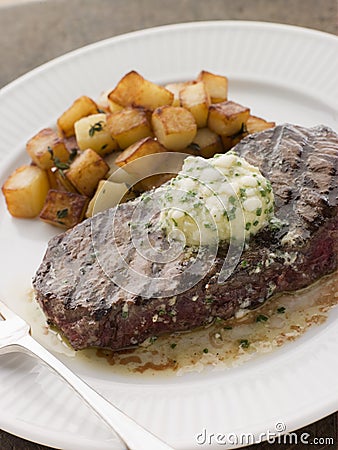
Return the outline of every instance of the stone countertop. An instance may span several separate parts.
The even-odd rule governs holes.
[[[30,1],[0,0],[0,59],[1,63],[0,78],[0,88],[26,72],[53,58],[84,45],[123,33],[145,28],[172,23],[205,20],[249,20],[275,22],[301,26],[338,34],[338,0],[175,0],[40,0]],[[305,431],[312,437],[331,437],[335,440],[331,446],[326,443],[316,445],[316,450],[333,449],[338,448],[338,437],[337,432],[338,414],[332,415],[297,431],[298,436]],[[0,450],[47,450],[44,446],[28,442],[0,430]],[[246,448],[254,450],[295,449],[295,444],[286,445],[262,443]],[[297,450],[307,449],[308,445],[298,444]]]

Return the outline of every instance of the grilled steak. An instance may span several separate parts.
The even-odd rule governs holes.
[[[33,280],[37,298],[49,321],[62,331],[75,349],[96,346],[117,350],[135,345],[150,337],[165,333],[192,329],[209,323],[216,317],[228,319],[241,309],[256,308],[273,295],[283,291],[293,291],[304,287],[337,268],[337,187],[338,135],[324,126],[308,129],[290,125],[282,125],[245,138],[234,149],[249,162],[259,167],[264,176],[272,182],[275,198],[275,213],[280,226],[266,228],[249,241],[234,272],[221,284],[218,279],[228,248],[222,245],[213,261],[201,259],[198,270],[206,275],[188,290],[173,296],[159,297],[161,284],[165,293],[169,284],[173,288],[180,288],[180,276],[194,259],[194,255],[188,251],[168,263],[157,263],[144,258],[136,249],[130,237],[130,224],[135,203],[127,203],[99,214],[50,240],[44,259]],[[118,286],[113,275],[125,271],[119,255],[123,255],[124,263],[145,275],[141,292],[149,292],[146,296],[137,294],[140,278],[136,276],[133,294]],[[150,240],[165,248],[165,241],[159,232],[149,229]],[[134,284],[130,272],[126,273],[126,284]],[[113,218],[117,226],[112,228]],[[155,278],[158,284],[153,289]]]

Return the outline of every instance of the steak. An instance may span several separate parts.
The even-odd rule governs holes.
[[[33,280],[36,296],[49,322],[59,328],[74,348],[101,347],[117,350],[137,345],[149,337],[191,329],[211,323],[216,317],[226,319],[243,310],[256,308],[276,293],[304,288],[337,268],[337,185],[338,135],[326,126],[318,126],[310,129],[286,124],[249,136],[241,141],[234,150],[251,164],[258,166],[264,176],[270,180],[274,191],[276,221],[253,237],[247,242],[234,271],[222,282],[218,282],[229,247],[222,243],[213,259],[200,257],[197,268],[191,271],[189,290],[180,289],[183,274],[196,262],[196,255],[192,249],[187,249],[176,258],[163,263],[148,259],[135,248],[130,232],[136,200],[98,214],[50,240],[43,260]],[[159,230],[148,228],[146,233],[150,241],[158,246],[164,253],[168,244]]]

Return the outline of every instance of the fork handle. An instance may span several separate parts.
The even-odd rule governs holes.
[[[14,346],[18,346],[39,358],[52,369],[73,388],[74,391],[79,394],[82,398],[104,421],[119,437],[129,450],[173,450],[173,449],[151,433],[136,423],[135,421],[105,399],[55,357],[28,334],[18,340]]]

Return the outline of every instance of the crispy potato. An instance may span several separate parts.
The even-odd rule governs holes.
[[[156,140],[150,137],[147,137],[135,143],[127,148],[122,152],[118,156],[115,161],[115,164],[122,168],[125,165],[138,158],[148,155],[156,153],[167,152],[167,150]]]
[[[115,161],[122,152],[115,152],[106,157],[105,160],[109,166],[109,170],[106,176],[106,179],[115,183],[125,183],[129,186],[132,186],[135,182],[135,176],[129,173],[116,164]]]
[[[78,191],[79,193],[87,196],[91,196],[93,195],[100,180],[105,177],[109,169],[108,164],[94,151],[90,149],[87,149],[76,158],[65,173],[66,177],[70,182]]]
[[[49,169],[54,166],[54,162],[53,157],[58,159],[59,161],[64,162],[68,161],[70,155],[64,143],[54,130],[47,128],[40,131],[27,142],[26,147],[27,152],[35,164],[42,169]]]
[[[125,149],[139,140],[152,135],[151,127],[147,115],[143,109],[129,107],[107,116],[107,127],[111,135],[117,142],[121,149]]]
[[[157,175],[152,175],[144,178],[134,185],[133,188],[137,193],[142,193],[158,187],[162,185],[166,182],[168,181],[176,175],[174,174],[155,174]]]
[[[117,183],[105,180],[101,180],[98,185],[95,194],[89,203],[86,213],[86,217],[91,217],[97,213],[116,206],[124,199],[128,191],[128,186],[124,183]]]
[[[193,140],[197,131],[197,126],[194,117],[191,112],[181,107],[165,106],[156,109],[152,115],[152,124],[155,135],[160,143],[170,150],[179,151],[185,149]]]
[[[129,173],[136,176],[132,187],[137,191],[140,192],[162,185],[165,180],[162,174],[157,175],[156,173],[159,165],[161,163],[158,158],[150,158],[151,155],[168,152],[160,143],[152,138],[148,137],[134,144],[123,151],[115,161],[116,164],[121,167]],[[135,180],[141,180],[136,183]]]
[[[79,151],[80,150],[77,143],[75,135],[74,135],[67,138],[63,138],[63,141],[66,147],[70,154],[71,155],[75,152]]]
[[[69,137],[75,134],[74,124],[83,117],[98,113],[98,108],[96,104],[93,100],[86,96],[82,96],[74,101],[72,105],[59,117],[57,121],[58,129],[61,135],[62,136]]]
[[[254,116],[250,115],[246,123],[246,128],[248,133],[251,134],[257,132],[262,131],[266,129],[272,128],[275,126],[275,122],[269,122],[261,118]]]
[[[56,173],[58,169],[57,169],[54,167],[51,168],[45,171],[47,172],[46,173],[48,178],[49,184],[49,188],[52,189],[58,189],[58,187],[56,179]]]
[[[61,170],[56,170],[54,173],[55,184],[56,188],[54,189],[62,191],[78,193],[77,189],[76,189],[66,176],[65,171]],[[52,187],[54,184],[50,186]]]
[[[151,111],[160,106],[173,104],[172,103],[174,95],[169,91],[163,87],[149,81],[145,79],[135,71],[131,71],[124,76],[119,82],[113,91],[108,96],[109,100],[122,106],[126,106],[141,107]]]
[[[159,186],[166,182],[178,174],[178,173],[182,168],[183,162],[186,156],[187,151],[185,148],[183,152],[168,152],[164,153],[160,152],[155,154],[148,155],[134,160],[127,165],[127,170],[132,173],[139,174],[133,186],[133,191],[140,193],[150,190]]]
[[[221,136],[222,144],[223,144],[223,148],[225,152],[230,150],[232,148],[238,143],[245,137],[249,134],[245,131],[244,131],[231,136]]]
[[[50,189],[55,189],[56,191],[77,192],[75,188],[69,180],[67,180],[64,170],[57,169],[56,167],[52,167],[51,169],[46,170],[47,176],[48,176],[49,186]]]
[[[40,212],[43,206],[49,187],[48,177],[45,171],[37,166],[30,165],[26,165],[17,169],[11,174],[2,187],[2,191],[5,197],[8,210],[12,216],[24,218],[32,218],[37,216]]]
[[[118,145],[116,140],[111,135],[107,127],[106,118],[106,113],[100,113],[85,117],[76,122],[74,126],[76,138],[80,150],[84,150],[89,148],[97,152],[102,157],[103,157],[112,152],[118,150]]]
[[[197,145],[192,142],[191,144],[181,151],[183,153],[187,155],[196,156],[201,156],[198,145]]]
[[[213,156],[218,153],[223,153],[223,149],[221,141],[220,136],[215,133],[208,128],[202,128],[197,130],[197,133],[191,145],[192,146],[196,145],[198,150],[199,155],[205,158],[209,158]]]
[[[96,103],[100,111],[107,113],[111,112],[111,113],[119,111],[123,109],[123,106],[122,106],[115,102],[110,99],[109,96],[111,89],[101,93]]]
[[[211,103],[218,103],[223,102],[227,100],[228,92],[228,81],[227,77],[216,75],[207,71],[201,71],[196,81],[200,81],[205,84],[205,88],[209,95]]]
[[[125,107],[133,105],[134,100],[138,91],[139,85],[142,78],[136,71],[131,71],[122,77],[116,86],[108,95],[108,99],[114,103],[119,105]]]
[[[123,106],[122,106],[108,98],[108,112],[112,113],[120,111],[123,109]]]
[[[109,166],[109,170],[106,176],[108,180],[108,178],[116,171],[119,170],[119,167],[115,162],[117,158],[122,152],[123,151],[116,151],[118,152],[114,152],[106,156],[104,159],[108,165]]]
[[[243,126],[243,131],[241,131],[232,136],[221,136],[221,138],[224,150],[227,151],[232,148],[245,137],[249,134],[262,131],[266,129],[271,128],[275,126],[275,122],[268,122],[261,118],[254,116],[250,115],[244,127]]]
[[[54,167],[52,168],[47,170],[46,172],[48,177],[50,189],[56,190],[60,191],[73,192],[77,193],[77,190],[75,188],[66,177],[64,171]]]
[[[228,78],[202,69],[196,80],[157,85],[133,70],[121,78],[114,89],[102,92],[96,102],[86,96],[79,97],[57,120],[57,133],[51,128],[43,129],[28,141],[26,149],[32,160],[32,165],[19,168],[8,179],[2,187],[10,214],[20,217],[33,217],[38,215],[49,189],[52,193],[42,214],[42,219],[59,226],[68,227],[82,220],[89,198],[93,196],[86,214],[92,216],[95,203],[99,209],[114,206],[117,196],[123,188],[127,190],[122,202],[146,190],[159,186],[174,176],[179,171],[187,154],[208,158],[229,150],[247,135],[273,127],[275,123],[250,115],[250,109],[228,100]],[[71,202],[82,198],[75,208],[75,214],[71,213],[70,206],[62,206],[62,202]],[[167,157],[166,151],[173,152]],[[110,184],[105,184],[108,177]]]
[[[166,89],[173,93],[174,97],[173,96],[172,106],[181,106],[179,95],[181,90],[187,86],[188,86],[194,83],[192,81],[188,81],[186,82],[182,82],[170,83],[166,85],[165,86]]]
[[[247,120],[250,114],[250,109],[231,101],[210,105],[209,110],[208,127],[217,134],[227,136],[231,136],[241,131]]]
[[[54,190],[49,190],[45,203],[39,217],[45,222],[64,228],[70,228],[82,221],[88,204],[89,199],[85,196],[76,193]]]
[[[198,82],[187,86],[181,89],[179,95],[181,106],[185,108],[191,112],[195,119],[198,128],[206,127],[210,102],[210,98],[208,93],[203,82]]]
[[[133,106],[142,107],[148,110],[152,111],[158,107],[166,105],[171,105],[174,97],[173,93],[169,91],[162,86],[157,85],[147,80],[143,79],[139,88],[136,98],[133,103]]]

